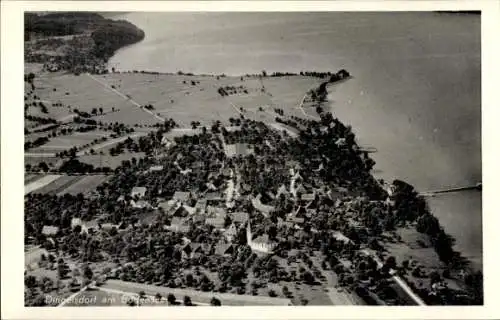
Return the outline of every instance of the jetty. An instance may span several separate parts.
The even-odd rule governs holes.
[[[450,188],[434,190],[422,192],[419,194],[422,196],[434,196],[439,194],[456,192],[474,190],[481,191],[482,189],[482,184],[481,182],[474,185],[463,186],[459,187]]]

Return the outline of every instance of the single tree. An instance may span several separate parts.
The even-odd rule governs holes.
[[[221,306],[221,301],[215,297],[213,297],[210,302],[211,305],[214,306]]]
[[[86,279],[91,280],[92,280],[93,274],[93,272],[89,266],[88,265],[84,267],[84,269],[83,274]]]
[[[174,305],[176,301],[176,299],[175,295],[174,295],[170,293],[169,295],[168,293],[167,300],[169,304],[170,305]]]
[[[191,306],[193,305],[190,297],[188,296],[184,296],[184,305],[187,306]]]

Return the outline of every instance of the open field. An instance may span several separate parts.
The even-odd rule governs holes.
[[[25,62],[24,65],[24,72],[27,73],[32,72],[36,74],[38,74],[42,71],[43,67],[43,64],[39,63],[31,63]]]
[[[98,185],[106,181],[111,177],[104,175],[89,175],[83,177],[75,182],[65,189],[58,193],[61,194],[68,193],[74,195],[81,193],[85,194],[94,191]]]
[[[26,185],[25,186],[25,195],[31,192],[37,191],[38,192],[46,186],[58,180],[61,176],[59,175],[46,175],[41,178],[31,182]]]
[[[102,142],[93,146],[87,150],[83,150],[78,152],[77,155],[78,156],[84,155],[88,150],[92,149],[95,151],[97,151],[111,147],[120,142],[122,142],[126,140],[130,137],[132,139],[147,135],[147,133],[145,132],[140,132],[128,135],[119,137]]]
[[[135,101],[142,105],[151,103],[155,108],[154,112],[165,118],[173,118],[182,126],[188,126],[191,121],[199,121],[204,125],[208,125],[215,120],[225,121],[230,117],[238,117],[240,112],[231,106],[231,102],[236,106],[246,108],[251,112],[259,106],[268,105],[272,107],[279,107],[297,114],[298,110],[294,110],[299,104],[304,93],[319,83],[318,79],[298,76],[294,77],[287,77],[286,81],[281,78],[266,78],[263,82],[266,88],[266,93],[261,93],[261,81],[254,77],[250,78],[244,77],[242,82],[241,77],[221,77],[218,81],[216,77],[206,76],[164,75],[121,73],[95,76],[98,80],[116,88],[120,92],[131,97]],[[248,92],[223,97],[220,96],[216,89],[227,86],[243,86]],[[121,111],[110,116],[119,117],[121,112],[125,112],[123,108]],[[102,121],[110,121],[103,116]]]
[[[119,109],[125,108],[129,107],[129,103],[120,97],[105,88],[97,82],[85,75],[76,76],[72,74],[66,74],[60,72],[51,74],[39,78],[35,78],[36,92],[40,99],[56,103],[61,103],[65,106],[70,106],[70,110],[76,108],[81,111],[91,112],[93,108],[98,108],[102,107],[104,112],[111,111],[113,107]],[[60,107],[54,107],[48,109],[65,109]]]
[[[103,155],[98,154],[94,155],[81,155],[78,159],[82,162],[94,165],[94,167],[109,167],[112,169],[114,169],[122,164],[122,161],[126,160],[130,160],[135,157],[137,159],[144,157],[145,153],[141,152],[137,153],[133,153],[125,152],[116,156],[110,156],[105,150]]]
[[[92,108],[103,108],[104,114],[92,117],[97,121],[124,123],[130,125],[138,124],[149,125],[161,122],[166,118],[173,118],[182,127],[189,127],[192,121],[200,121],[202,125],[208,126],[215,120],[227,121],[229,117],[240,117],[240,107],[244,108],[245,115],[250,118],[267,122],[273,121],[276,116],[272,108],[281,108],[293,115],[301,116],[302,112],[298,107],[305,93],[310,89],[320,83],[319,79],[303,76],[273,77],[260,79],[256,77],[226,77],[178,75],[129,73],[117,73],[102,75],[90,75],[84,74],[77,76],[69,74],[55,73],[36,78],[35,83],[37,87],[35,92],[48,107],[50,116],[59,119],[70,118],[74,108],[91,113]],[[218,88],[227,86],[242,87],[247,91],[223,97],[217,92]],[[30,108],[30,113],[42,116],[39,106]],[[138,107],[149,104],[153,105],[155,109],[150,111]],[[52,103],[62,103],[65,107],[52,107]],[[258,111],[259,106],[267,106],[266,112]],[[113,107],[118,111],[108,113]],[[264,91],[260,90],[264,84]]]
[[[62,175],[56,180],[47,184],[40,188],[35,192],[39,193],[48,194],[54,195],[62,193],[65,193],[64,190],[84,177],[82,176],[74,176]]]
[[[85,133],[76,132],[70,135],[60,136],[52,138],[49,138],[49,142],[39,147],[31,149],[29,152],[32,153],[54,153],[63,151],[75,147],[79,148],[85,145],[90,143],[95,140],[104,137],[109,137],[111,134],[111,132],[101,131],[91,131],[89,132],[83,132]],[[26,136],[30,137],[31,135]]]
[[[24,184],[28,184],[39,179],[43,177],[43,175],[39,174],[25,174],[24,179]]]

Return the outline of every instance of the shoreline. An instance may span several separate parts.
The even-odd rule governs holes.
[[[276,71],[276,73],[283,73],[283,75],[268,75],[264,76],[261,74],[230,75],[222,74],[208,74],[202,73],[198,74],[194,73],[185,73],[181,71],[175,72],[156,71],[136,70],[118,70],[114,73],[123,74],[145,74],[178,76],[207,77],[220,77],[235,78],[242,77],[267,79],[268,78],[277,78],[301,76],[306,76],[300,74],[284,71]],[[467,260],[468,267],[473,270],[482,270],[482,266],[483,262],[482,253],[473,255],[462,256],[462,251],[457,251],[453,250]],[[390,175],[378,174],[371,172],[372,178],[378,181],[381,179],[388,183],[393,179],[397,179],[397,177],[390,178]],[[334,82],[330,82],[326,81],[326,88],[343,83],[344,82],[353,78],[350,74],[349,77],[345,79],[341,79]],[[323,102],[328,104],[328,111],[335,115],[334,107],[332,102],[327,100],[331,93],[326,90],[327,101]],[[437,218],[433,211],[433,209],[429,200],[425,198],[425,203],[429,206],[431,215]],[[442,225],[446,235],[454,239],[457,239],[451,235],[446,231],[450,228]],[[474,257],[482,257],[477,261],[473,261]],[[356,141],[359,142],[359,136],[356,135]],[[373,171],[377,171],[376,164]],[[416,191],[421,191],[415,187],[414,187]],[[318,80],[325,79],[318,77]],[[441,218],[437,220],[441,223]],[[455,248],[456,244],[451,247]]]
[[[261,74],[230,75],[228,74],[197,74],[189,72],[181,72],[183,71],[171,72],[150,71],[142,70],[120,70],[110,66],[109,61],[115,56],[118,51],[126,48],[132,46],[132,43],[116,50],[107,60],[104,67],[107,71],[97,74],[138,74],[157,75],[174,76],[197,77],[204,77],[217,78],[219,81],[219,77],[224,78],[242,78],[259,79],[264,80],[270,78],[282,78],[285,83],[288,77],[299,77],[297,76],[317,78],[318,82],[322,82],[319,88],[317,86],[311,89],[312,92],[316,87],[316,92],[322,92],[321,95],[325,94],[328,98],[331,94],[327,89],[331,85],[335,85],[343,82],[351,78],[350,76],[346,79],[337,80],[329,85],[329,81],[325,82],[325,78],[332,75],[330,72],[321,74],[328,74],[328,76],[322,76],[306,75],[301,73],[281,73],[268,75],[264,70]],[[325,112],[330,111],[341,124],[347,126],[344,119],[341,120],[336,114],[333,102],[326,98],[326,100],[317,105],[322,106],[328,103],[328,108],[325,108]],[[482,270],[482,251],[481,254],[481,266],[475,266],[469,257],[464,257],[471,263],[467,266],[461,268],[468,271],[473,270]],[[369,177],[366,181],[370,181],[372,179],[375,181],[379,181],[379,177],[374,171],[378,170],[376,167],[372,170],[368,170]],[[383,247],[388,250],[389,255],[395,255],[400,263],[401,260],[399,255],[393,253],[392,248],[389,247],[385,241],[381,241]],[[321,117],[323,112],[318,111],[314,112],[314,108],[312,105],[307,107],[309,115],[304,114],[306,120],[312,114],[321,113]],[[442,265],[446,264],[440,260],[440,265],[435,267],[425,268],[433,271],[443,271]],[[431,207],[430,201],[428,199],[424,199],[425,203],[429,208],[429,213],[431,217],[436,217]],[[420,234],[427,236],[431,239],[431,236],[417,229],[414,223],[411,226],[412,231],[418,232]],[[416,284],[412,282],[413,279],[403,277],[414,290]],[[450,229],[447,227],[440,231],[446,236],[450,236],[446,232]],[[439,226],[444,227],[440,224],[443,219],[437,219]],[[359,143],[359,137],[356,135],[355,143]],[[403,227],[397,226],[395,230],[399,231]],[[379,176],[386,181],[386,178],[383,174]],[[143,39],[133,44],[139,44],[145,39]],[[451,249],[455,248],[457,244],[452,244]],[[404,241],[402,242],[410,247],[408,242]],[[433,252],[437,252],[437,250],[431,246]],[[453,250],[453,251],[458,253],[461,257],[461,252]],[[353,133],[358,132],[358,130],[353,130]],[[115,69],[111,72],[109,72],[110,69]],[[416,262],[420,261],[417,257]],[[403,183],[406,179],[402,179]],[[411,253],[414,251],[410,249]],[[317,122],[321,121],[316,119]],[[388,182],[393,179],[389,179]],[[318,89],[323,87],[323,89]]]

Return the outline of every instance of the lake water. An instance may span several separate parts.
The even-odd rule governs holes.
[[[110,65],[125,70],[150,70],[176,72],[243,74],[266,71],[335,70],[346,68],[355,78],[329,90],[332,110],[342,121],[352,126],[362,144],[376,147],[379,151],[372,156],[377,163],[374,175],[390,180],[396,178],[406,180],[421,191],[473,184],[481,181],[481,82],[480,17],[475,15],[457,15],[430,13],[333,13],[130,13],[118,17],[131,21],[144,30],[147,35],[143,42],[121,49],[110,61]],[[449,233],[457,239],[456,248],[477,265],[482,266],[482,216],[481,193],[476,191],[445,195],[430,199],[430,207]]]

